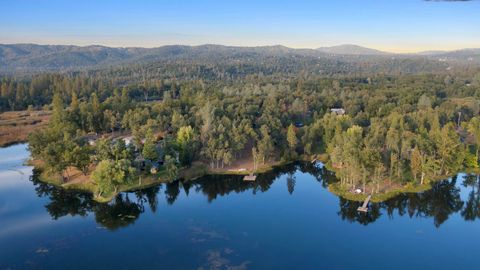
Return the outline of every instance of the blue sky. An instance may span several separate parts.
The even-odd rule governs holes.
[[[97,0],[43,1],[0,0],[0,43],[76,44],[83,45],[98,44],[117,47],[154,47],[169,44],[217,44],[247,46],[272,45],[279,44],[296,48],[312,48],[343,44],[356,44],[379,49],[398,52],[407,52],[425,50],[448,50],[470,47],[480,47],[480,1],[369,0],[311,1],[302,0],[290,1],[277,0],[273,1],[249,0],[227,1],[213,0],[127,1]]]

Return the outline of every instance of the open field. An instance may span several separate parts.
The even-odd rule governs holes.
[[[12,144],[26,141],[28,135],[33,131],[46,125],[50,117],[50,111],[13,111],[11,112],[5,112],[0,114],[0,147],[6,146]]]

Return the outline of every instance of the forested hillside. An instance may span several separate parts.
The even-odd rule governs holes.
[[[465,169],[477,169],[480,144],[480,69],[476,64],[476,50],[452,53],[436,52],[427,56],[395,55],[353,46],[314,50],[297,50],[280,46],[266,47],[232,47],[212,45],[196,46],[167,46],[154,49],[23,45],[2,45],[1,59],[8,74],[3,75],[0,87],[0,111],[43,109],[53,111],[49,127],[31,134],[29,141],[33,157],[43,161],[49,170],[63,175],[71,168],[77,168],[110,193],[140,175],[138,161],[145,159],[151,164],[164,163],[159,170],[174,180],[179,170],[201,163],[213,170],[221,170],[240,160],[262,166],[325,155],[329,165],[336,170],[342,190],[362,185],[374,192],[382,192],[388,179],[389,185],[420,185]],[[133,137],[133,143],[128,147],[115,138],[119,134]],[[86,141],[89,136],[102,139],[94,146]],[[157,141],[159,133],[163,139],[160,146]]]
[[[113,48],[101,46],[88,46],[84,47],[74,46],[22,44],[0,44],[0,74],[27,74],[48,71],[81,71],[131,65],[148,67],[155,66],[170,66],[180,69],[193,65],[205,69],[216,67],[222,72],[235,76],[234,72],[238,71],[239,75],[246,74],[281,72],[287,72],[293,74],[303,71],[318,74],[326,74],[393,73],[439,72],[446,69],[460,66],[480,64],[480,55],[478,49],[462,50],[454,52],[442,52],[427,54],[393,54],[353,45],[345,45],[315,49],[293,49],[282,46],[242,47],[235,47],[216,45],[188,46],[173,45],[154,48]]]
[[[150,96],[160,98],[171,83],[178,84],[185,82],[196,81],[220,87],[232,85],[293,82],[301,77],[305,79],[325,78],[366,80],[375,77],[396,77],[408,74],[434,74],[461,78],[466,85],[474,81],[480,59],[479,50],[467,50],[448,53],[442,52],[432,53],[427,56],[415,55],[395,55],[351,45],[323,48],[317,50],[301,49],[292,49],[281,46],[259,47],[231,47],[215,45],[193,46],[167,46],[149,49],[141,48],[111,48],[99,46],[80,47],[76,46],[52,46],[25,44],[18,45],[0,45],[0,73],[1,79],[0,90],[0,111],[24,109],[31,105],[38,108],[51,102],[53,91],[69,92],[76,91],[79,96],[88,96],[95,91],[100,97],[105,98],[115,89],[130,88],[132,97],[136,98],[142,92],[146,100]]]

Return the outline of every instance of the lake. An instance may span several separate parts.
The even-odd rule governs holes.
[[[38,182],[32,167],[22,165],[29,155],[25,143],[0,149],[0,269],[294,269],[478,269],[478,253],[480,246],[480,184],[478,176],[464,174],[436,183],[432,190],[416,194],[405,194],[382,203],[372,204],[369,214],[358,213],[356,209],[361,203],[341,199],[325,189],[328,183],[335,180],[334,176],[320,164],[299,163],[284,167],[258,177],[256,182],[243,182],[239,176],[212,176],[186,182],[177,181],[140,191],[121,194],[109,204],[95,203],[89,194],[63,190]]]

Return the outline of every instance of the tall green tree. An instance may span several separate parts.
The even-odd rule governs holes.
[[[411,154],[410,163],[411,171],[415,181],[417,181],[417,177],[418,175],[422,170],[422,155],[418,147],[416,147],[412,150]]]
[[[64,124],[65,116],[63,98],[62,100],[62,96],[60,93],[56,92],[53,97],[52,104],[52,113],[51,122],[53,126],[57,126],[59,129]]]
[[[296,133],[295,126],[292,124],[290,124],[288,128],[287,135],[287,139],[290,150],[290,151],[295,152],[296,147],[298,143]]]
[[[158,158],[158,154],[154,140],[154,136],[152,130],[148,130],[146,135],[145,142],[143,146],[142,154],[145,159],[152,161],[156,161]]]
[[[265,164],[265,162],[269,160],[273,153],[274,149],[273,141],[267,126],[266,125],[262,125],[260,129],[261,137],[260,141],[257,142],[257,148],[262,158],[261,159],[263,164]]]
[[[478,117],[474,117],[469,121],[468,126],[468,131],[472,136],[474,140],[475,144],[477,161],[478,160],[480,159],[479,153],[480,155],[480,117],[476,116]]]
[[[132,179],[135,174],[135,169],[131,165],[130,161],[124,159],[116,161],[108,159],[100,162],[95,169],[92,174],[92,178],[98,186],[99,195],[107,194],[107,195],[117,191],[120,185],[129,183]]]
[[[178,178],[178,168],[177,163],[174,157],[170,156],[171,155],[166,155],[165,158],[165,168],[167,172],[169,180],[172,181]]]
[[[180,127],[179,132],[178,130],[177,135],[176,142],[179,149],[179,157],[181,164],[185,165],[189,165],[192,163],[194,154],[194,136],[195,136],[193,128],[190,126],[183,126],[185,127]]]
[[[84,146],[82,146],[76,145],[73,149],[67,152],[68,157],[67,159],[69,164],[77,168],[85,175],[87,175],[89,171],[89,168],[92,163],[91,158],[90,159],[92,152],[88,145]]]

